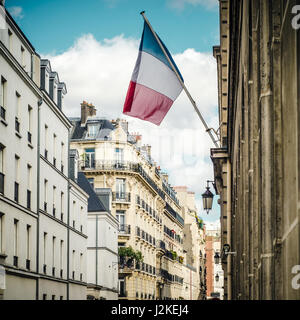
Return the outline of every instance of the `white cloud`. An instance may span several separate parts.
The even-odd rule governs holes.
[[[23,11],[22,7],[18,6],[11,6],[13,7],[8,7],[7,9],[13,18],[18,19],[22,19],[24,17],[23,12]]]
[[[217,7],[218,3],[218,0],[168,0],[167,2],[170,7],[181,10],[184,9],[185,5],[191,5],[195,6],[200,5],[204,6],[209,9],[211,9]]]
[[[122,110],[128,86],[138,53],[138,40],[126,38],[122,35],[99,42],[90,33],[78,39],[72,47],[62,54],[47,56],[51,61],[52,69],[58,72],[61,81],[66,83],[68,92],[66,96],[64,112],[69,116],[80,116],[80,103],[84,100],[91,102],[97,107],[97,116],[104,116],[110,119],[119,117],[126,118],[129,122],[129,132],[140,132],[143,136],[143,142],[152,145],[152,157],[162,168],[170,174],[170,181],[172,185],[187,185],[191,191],[195,191],[198,196],[205,191],[206,180],[213,180],[213,170],[210,158],[210,149],[213,145],[210,139],[186,95],[183,91],[159,127],[147,122],[123,115]],[[213,57],[206,53],[197,52],[193,49],[188,49],[183,52],[174,55],[174,59],[185,80],[186,85],[210,126],[218,127],[217,112],[217,93],[216,64]],[[197,207],[203,216],[202,205]]]

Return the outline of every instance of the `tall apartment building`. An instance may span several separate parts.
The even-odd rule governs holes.
[[[77,150],[70,150],[70,166],[75,169],[71,173],[70,177],[79,184],[80,188],[88,194],[88,213],[87,230],[88,238],[86,251],[87,249],[87,299],[92,300],[97,300],[101,299],[114,300],[118,300],[118,221],[111,213],[111,189],[103,193],[99,198],[96,194],[93,187],[82,172],[78,172],[78,160],[79,156]]]
[[[223,285],[224,287],[224,274],[220,258],[215,258],[221,256],[221,231],[219,226],[215,224],[208,224],[206,227],[206,245],[205,249],[206,255],[206,262],[207,294],[207,298],[217,298],[223,300],[224,290]]]
[[[112,189],[112,205],[111,212],[117,219],[119,224],[118,243],[120,251],[130,247],[136,253],[141,252],[144,261],[136,261],[127,257],[120,257],[119,280],[119,299],[180,299],[183,282],[182,272],[183,252],[183,231],[184,221],[181,215],[182,210],[174,190],[168,184],[167,175],[161,173],[151,157],[150,146],[141,146],[141,136],[128,134],[128,123],[122,120],[112,121],[96,118],[96,110],[94,106],[84,101],[81,105],[81,118],[70,119],[74,126],[71,137],[71,147],[78,150],[80,157],[80,168],[93,186],[98,196],[102,196],[103,189]]]
[[[206,287],[205,268],[205,235],[203,220],[197,219],[198,215],[195,200],[195,193],[187,190],[189,189],[185,186],[175,186],[174,189],[182,207],[183,217],[185,222],[184,227],[183,247],[186,252],[185,266],[190,270],[190,278],[187,284],[191,284],[192,288],[187,289],[189,294],[188,295],[188,300],[203,300],[206,296],[206,292],[205,285]]]
[[[269,1],[247,0],[220,0],[220,46],[213,47],[218,66],[219,112],[221,147],[211,150],[217,192],[220,196],[221,213],[222,245],[229,244],[231,254],[223,256],[225,299],[300,299],[300,291],[296,286],[300,262],[300,247],[299,208],[300,192],[299,182],[300,90],[300,34],[297,28],[297,0],[286,1],[276,0]]]
[[[41,60],[32,45],[3,6],[0,6],[1,11],[6,23],[4,28],[0,30],[0,74],[1,80],[0,103],[1,112],[0,117],[0,260],[2,280],[6,284],[1,288],[2,299],[86,299],[86,237],[87,203],[88,195],[73,181],[68,178],[68,155],[69,143],[68,138],[71,124],[62,111],[63,97],[66,92],[66,85],[59,80],[58,74],[52,70],[49,60]]]

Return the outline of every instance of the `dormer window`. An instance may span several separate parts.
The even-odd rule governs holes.
[[[87,138],[95,138],[97,135],[99,129],[99,125],[95,124],[90,124],[89,123],[88,128]]]

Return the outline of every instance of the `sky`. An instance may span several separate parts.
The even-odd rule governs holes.
[[[97,109],[97,116],[109,119],[123,118],[129,121],[129,132],[139,132],[143,137],[143,143],[152,145],[152,156],[164,172],[170,175],[169,182],[173,185],[187,185],[190,191],[195,191],[198,215],[208,222],[213,222],[220,218],[219,207],[215,196],[213,209],[208,215],[203,211],[201,195],[205,190],[207,180],[213,180],[213,167],[210,158],[210,148],[214,147],[208,135],[184,92],[177,99],[160,126],[123,115],[122,111],[128,86],[138,53],[138,48],[143,26],[143,19],[139,13],[144,10],[150,22],[171,53],[183,77],[187,87],[209,126],[218,129],[217,88],[217,74],[216,63],[212,53],[212,46],[219,44],[219,27],[218,0],[86,0],[85,2],[77,0],[6,0],[6,7],[14,18],[41,57],[50,59],[52,69],[58,72],[60,80],[66,83],[68,92],[66,96],[63,110],[67,116],[80,116],[80,103],[85,100],[94,104]]]

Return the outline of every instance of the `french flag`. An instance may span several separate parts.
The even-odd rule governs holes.
[[[144,22],[144,27],[139,49],[139,53],[129,86],[123,110],[124,114],[154,123],[159,126],[172,105],[183,89],[181,84],[159,44],[146,22]],[[183,79],[178,69],[169,52],[161,40],[159,39],[165,51],[181,79],[183,82]]]

